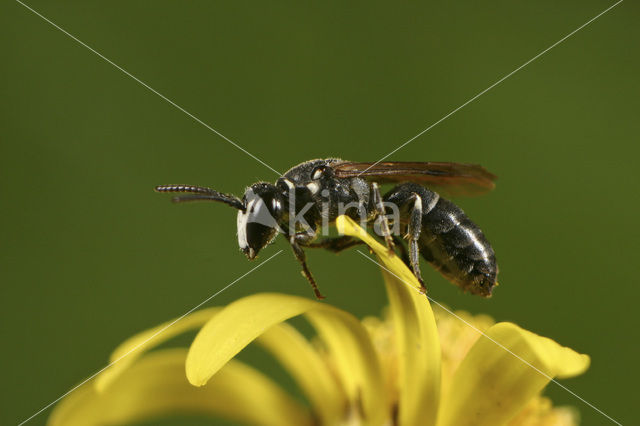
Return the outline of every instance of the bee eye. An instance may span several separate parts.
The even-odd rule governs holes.
[[[325,171],[325,167],[323,166],[318,166],[320,167],[316,167],[312,172],[311,177],[313,180],[317,180],[318,179],[323,175]]]

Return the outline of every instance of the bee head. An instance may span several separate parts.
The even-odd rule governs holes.
[[[270,243],[277,235],[280,230],[278,223],[282,217],[284,200],[280,191],[276,186],[269,183],[260,182],[253,185],[246,190],[242,200],[245,209],[238,211],[237,222],[237,231],[239,247],[247,257],[251,260],[255,258],[260,250]]]

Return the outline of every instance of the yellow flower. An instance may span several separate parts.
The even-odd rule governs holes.
[[[254,425],[373,425],[439,426],[490,425],[528,426],[575,425],[578,419],[572,409],[553,407],[550,401],[539,394],[552,378],[572,377],[586,371],[590,358],[507,322],[495,324],[488,316],[449,311],[440,306],[433,310],[414,276],[399,259],[348,218],[341,216],[336,224],[341,233],[362,238],[376,254],[381,263],[390,305],[383,318],[366,318],[360,321],[348,313],[325,303],[282,294],[257,294],[243,298],[223,308],[211,308],[198,311],[173,324],[169,322],[130,338],[114,351],[110,360],[117,362],[91,382],[68,395],[55,409],[48,421],[50,426],[121,424],[150,419],[169,414],[186,413],[220,416]],[[308,401],[308,406],[301,403],[264,374],[233,358],[253,340],[271,353],[291,375]],[[180,333],[200,329],[190,348],[151,350]],[[285,321],[304,314],[319,335],[312,342]]]

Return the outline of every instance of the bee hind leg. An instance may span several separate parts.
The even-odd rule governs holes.
[[[407,267],[411,268],[411,265],[408,251],[404,245],[402,240],[399,236],[395,235],[393,237],[395,245],[395,246],[399,248],[399,253],[400,257]]]
[[[426,294],[426,288],[421,274],[419,262],[419,247],[418,242],[422,229],[422,198],[417,194],[413,192],[411,199],[409,199],[415,201],[410,213],[410,214],[406,238],[408,239],[409,255],[409,263],[414,274],[420,283],[423,292]]]

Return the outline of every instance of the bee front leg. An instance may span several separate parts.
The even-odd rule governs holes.
[[[357,245],[364,244],[362,240],[349,236],[345,236],[330,238],[326,238],[318,242],[305,244],[306,247],[315,248],[321,248],[337,253]]]
[[[391,252],[394,248],[394,243],[389,226],[389,222],[387,217],[382,198],[378,184],[374,182],[371,186],[373,194],[373,199],[376,211],[378,218],[375,220],[380,220],[380,227],[388,249]]]
[[[306,255],[301,245],[309,242],[315,235],[310,235],[307,233],[297,233],[289,236],[289,242],[296,258],[300,263],[302,267],[302,274],[307,279],[311,286],[317,299],[323,299],[325,298],[319,291],[317,284],[310,271],[306,262]]]

